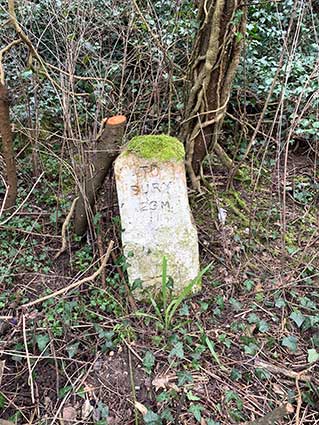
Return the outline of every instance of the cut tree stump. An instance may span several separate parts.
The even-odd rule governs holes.
[[[106,122],[105,127],[98,141],[95,161],[88,168],[87,175],[84,184],[80,189],[80,194],[76,205],[75,214],[75,233],[81,237],[86,232],[92,213],[98,191],[101,187],[104,181],[108,171],[112,165],[120,150],[126,121],[126,117],[122,115],[118,115],[108,119]]]

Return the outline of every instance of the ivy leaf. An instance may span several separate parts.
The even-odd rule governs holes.
[[[147,425],[162,425],[162,421],[161,417],[157,414],[150,410],[148,410],[146,414],[143,417],[144,423]]]
[[[268,331],[269,330],[269,326],[267,322],[264,320],[260,320],[260,322],[258,324],[258,328],[260,332],[264,333]]]
[[[316,350],[316,349],[311,348],[313,349],[308,349],[308,357],[307,359],[309,363],[313,363],[319,360],[319,354]]]
[[[143,281],[139,278],[138,278],[134,280],[131,286],[131,291],[133,291],[137,289],[142,289],[143,283]]]
[[[189,372],[183,371],[179,371],[181,372],[177,372],[178,382],[177,386],[183,386],[184,384],[193,382],[193,378],[191,374]]]
[[[186,395],[187,399],[191,401],[199,401],[200,399],[201,398],[197,396],[192,393],[192,391],[188,391]]]
[[[174,422],[174,418],[170,410],[171,409],[166,408],[161,414],[161,418],[167,422],[171,422],[172,423]]]
[[[49,337],[47,334],[40,334],[36,336],[36,342],[38,346],[40,352],[42,352],[46,347],[49,342],[50,338]]]
[[[188,411],[193,414],[193,415],[198,422],[201,422],[201,413],[204,409],[204,407],[202,405],[198,404],[193,404],[189,407]]]
[[[299,311],[295,311],[291,313],[289,317],[291,319],[294,321],[298,328],[300,328],[303,323],[305,319],[305,318],[302,313],[299,312]]]
[[[68,346],[67,347],[66,349],[68,353],[69,357],[69,358],[73,358],[77,352],[78,350],[79,344],[81,343],[77,342]]]
[[[148,351],[147,351],[143,359],[143,365],[149,374],[150,373],[151,373],[153,367],[155,363],[155,358],[152,352]]]
[[[284,299],[282,298],[278,298],[277,300],[276,298],[275,305],[277,308],[281,308],[286,306],[286,303]]]
[[[258,316],[254,313],[250,313],[252,314],[249,314],[248,318],[248,322],[251,324],[257,324],[260,320]]]
[[[207,419],[207,425],[221,425],[220,422],[217,422],[211,419]]]
[[[234,298],[230,298],[229,303],[230,303],[232,307],[235,312],[240,312],[242,308],[242,304],[237,300]]]
[[[184,354],[183,343],[179,341],[174,344],[173,348],[169,354],[169,357],[173,357],[176,356],[178,358],[182,359],[184,358]]]
[[[237,381],[241,379],[242,377],[242,372],[239,370],[235,368],[233,368],[231,372],[231,375],[230,376],[232,380]]]
[[[182,316],[189,316],[189,309],[188,305],[184,304],[183,304],[181,308],[179,310],[179,315]]]
[[[249,355],[253,355],[254,357],[258,351],[258,346],[254,343],[249,343],[249,344],[244,346],[244,348],[245,354]]]
[[[282,346],[286,347],[292,352],[296,352],[297,350],[297,338],[294,336],[290,336],[283,338],[282,342]]]

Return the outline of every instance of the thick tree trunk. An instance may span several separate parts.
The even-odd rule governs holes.
[[[230,95],[232,82],[239,62],[242,40],[244,36],[246,21],[246,8],[243,0],[206,0],[201,2],[199,13],[200,28],[196,37],[190,74],[191,87],[185,111],[185,117],[181,130],[181,137],[184,141],[186,146],[186,167],[194,188],[199,188],[199,175],[201,164],[205,156],[213,150],[217,150],[222,162],[228,167],[231,163],[230,159],[218,143],[222,124]]]
[[[5,202],[4,207],[6,209],[10,208],[14,205],[16,201],[17,191],[17,179],[15,158],[14,154],[13,145],[13,139],[9,113],[9,108],[8,89],[0,82],[0,131],[2,142],[2,149],[6,170],[6,178],[7,190]]]
[[[75,214],[75,233],[80,236],[84,234],[87,228],[90,217],[92,218],[92,209],[95,203],[97,193],[103,183],[107,173],[120,150],[120,147],[122,143],[123,134],[126,122],[126,118],[120,115],[108,119],[103,132],[98,142],[98,149],[96,153],[96,158],[93,164],[89,167],[86,178],[76,205]]]

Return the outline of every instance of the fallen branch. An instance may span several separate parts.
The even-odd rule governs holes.
[[[73,289],[85,283],[91,282],[92,281],[98,277],[106,265],[107,262],[110,256],[112,249],[113,249],[114,241],[110,241],[105,255],[100,267],[93,274],[78,281],[76,281],[69,285],[61,289],[50,294],[33,301],[25,304],[19,307],[20,308],[25,308],[36,305],[42,302],[55,297],[59,295],[64,294],[72,289]]]
[[[56,259],[65,251],[67,247],[66,232],[67,227],[70,221],[74,211],[76,204],[76,203],[79,198],[78,197],[73,200],[73,201],[69,212],[62,226],[61,236],[62,238],[62,244],[61,248],[55,256],[54,258]]]
[[[276,374],[280,374],[292,379],[297,379],[300,381],[310,382],[311,380],[311,376],[309,375],[305,375],[306,371],[299,372],[295,372],[284,368],[282,366],[278,367],[278,366],[265,362],[261,360],[256,360],[254,365],[258,368],[262,368],[267,370],[272,373]]]

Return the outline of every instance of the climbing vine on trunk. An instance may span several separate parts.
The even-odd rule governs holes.
[[[221,162],[228,168],[232,167],[232,161],[219,143],[219,137],[228,102],[230,95],[232,82],[239,62],[241,47],[245,32],[247,11],[243,0],[202,0],[199,9],[199,21],[200,25],[194,46],[190,71],[191,88],[185,110],[185,115],[181,130],[181,137],[186,143],[186,167],[194,188],[199,189],[199,177],[201,164],[206,154],[214,150],[220,158]]]

